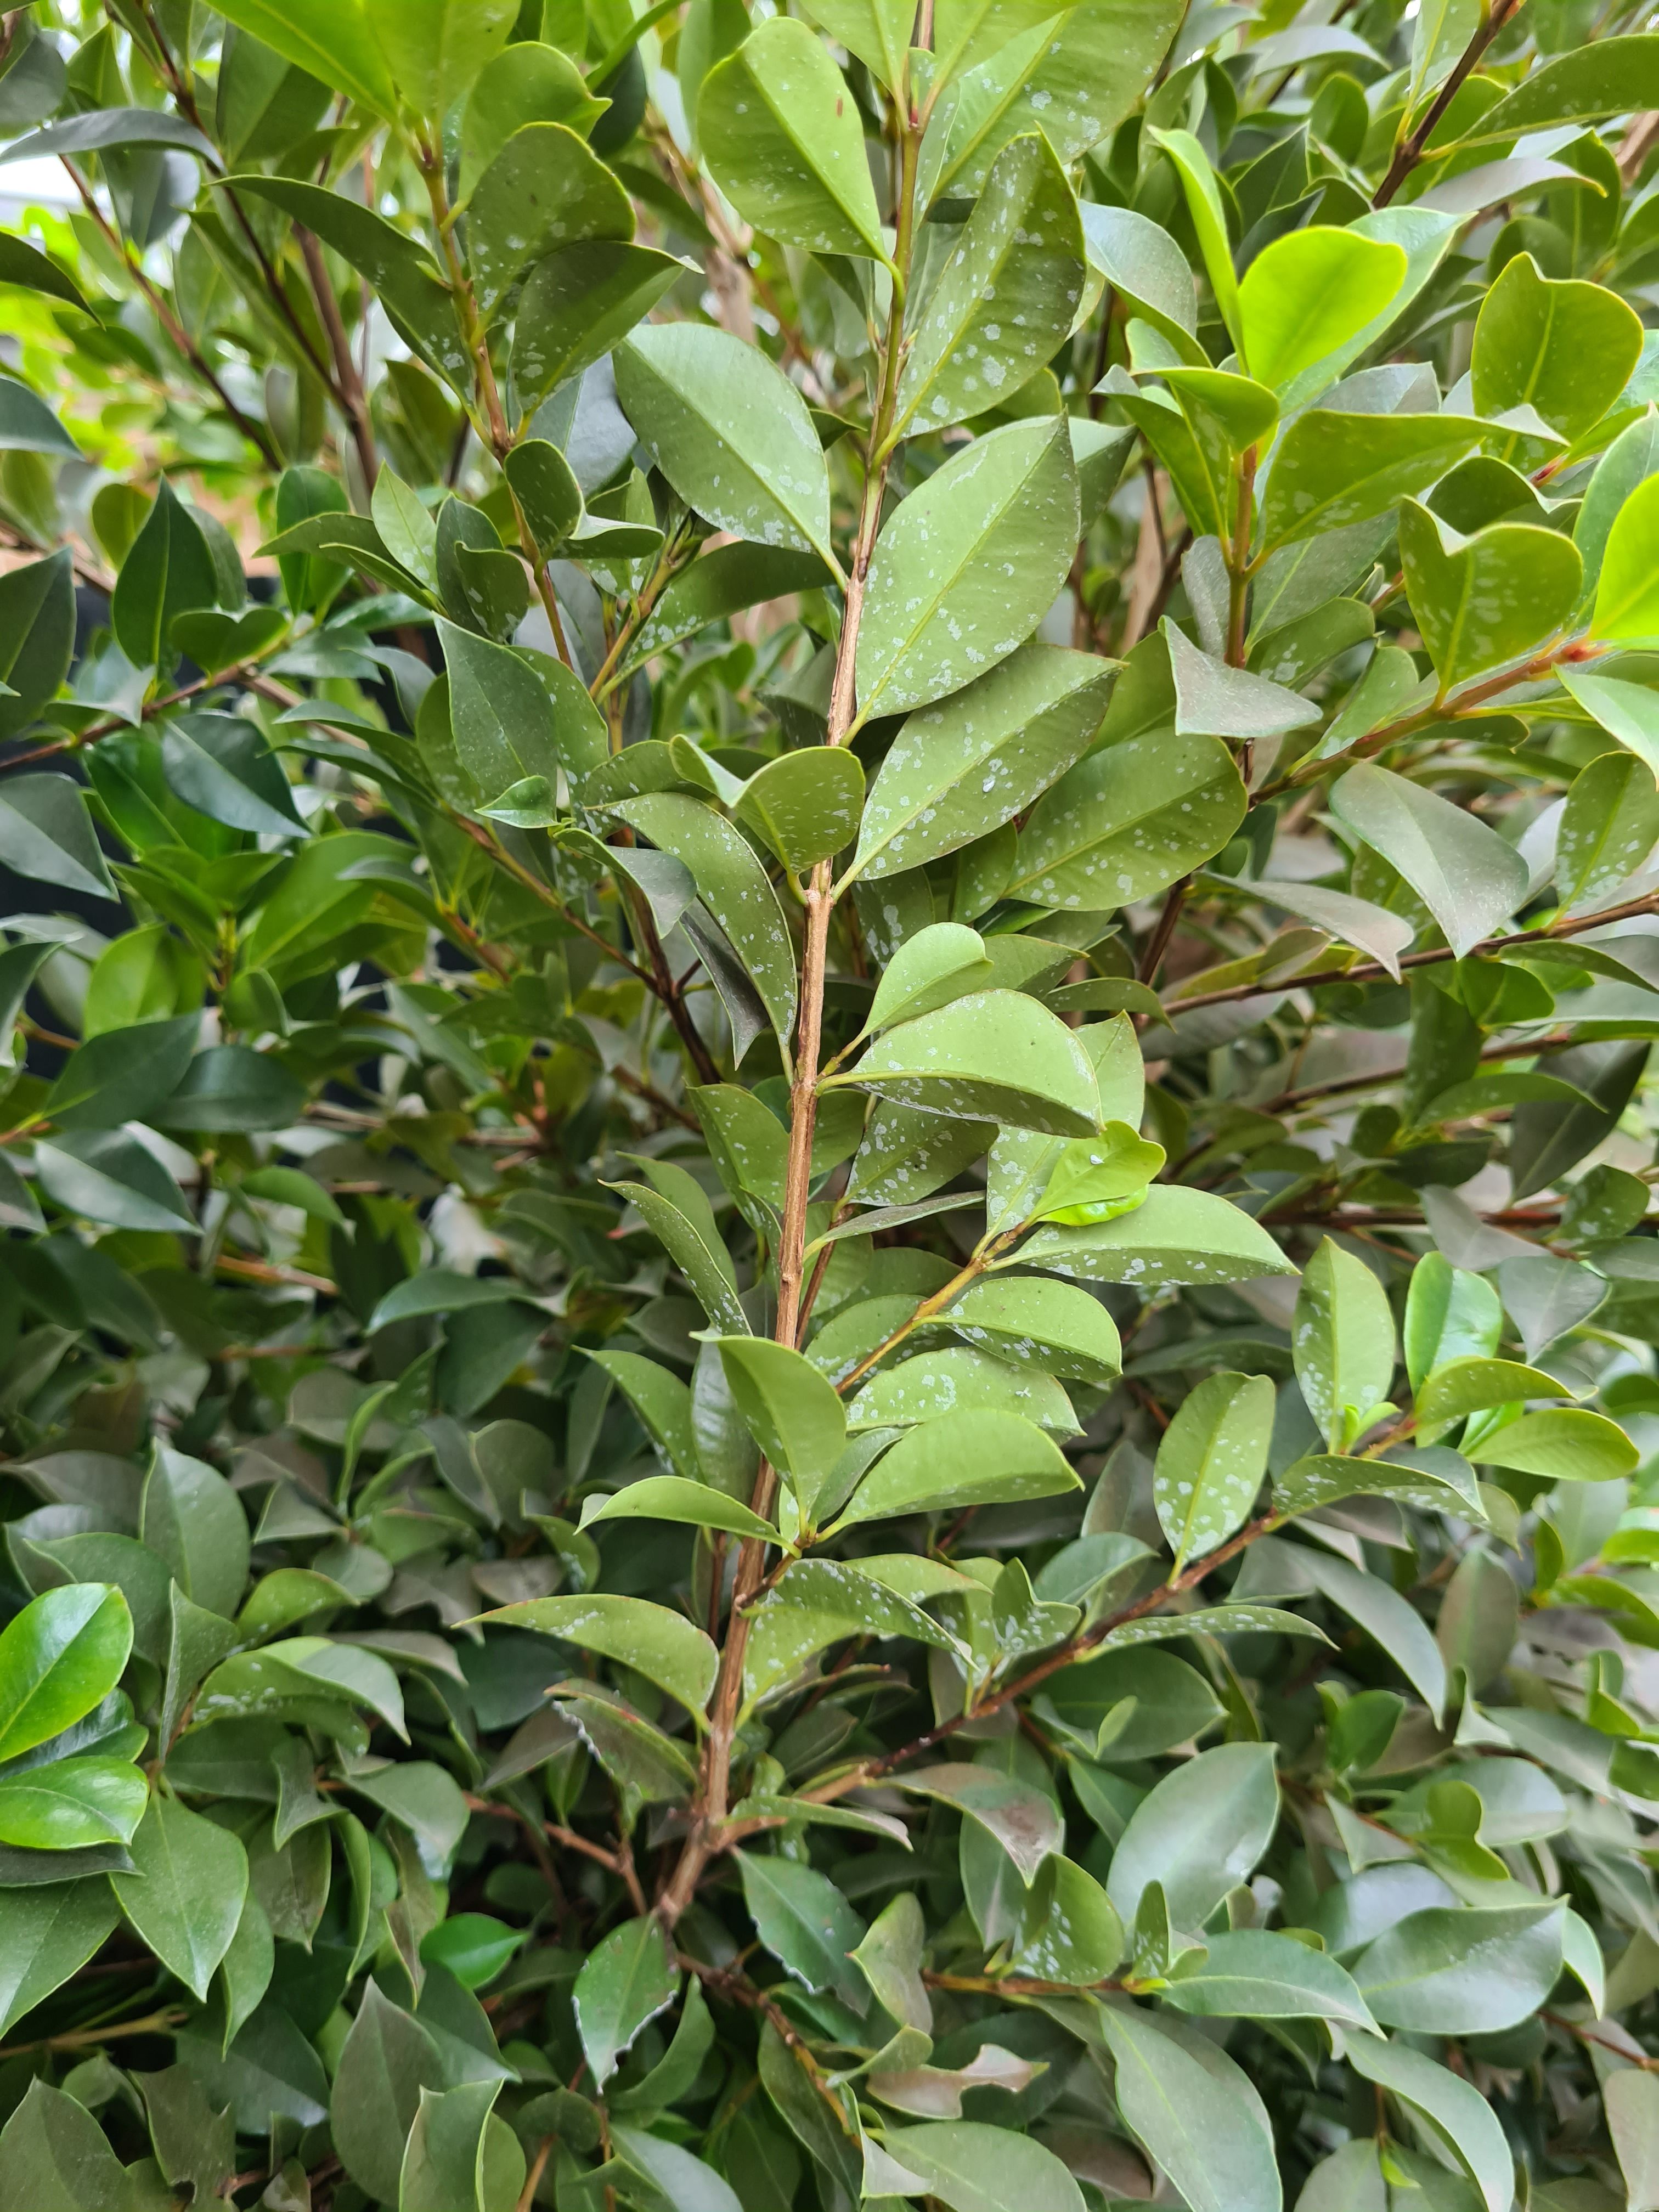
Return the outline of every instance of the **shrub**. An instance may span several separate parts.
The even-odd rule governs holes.
[[[1649,343],[1659,36],[1565,0],[1291,8],[806,0],[801,16],[607,0],[57,0],[3,16],[5,158],[56,158],[74,193],[1,238],[0,854],[13,896],[0,960],[0,1398],[6,1528],[0,1703],[0,2212],[179,2205],[648,2212],[1074,2212],[1158,2197],[1200,2212],[1609,2212],[1659,2205],[1659,1725],[1655,1259],[1642,1073],[1659,1023],[1659,364]]]

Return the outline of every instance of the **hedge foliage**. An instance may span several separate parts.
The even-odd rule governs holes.
[[[48,0],[0,18],[0,163],[57,161],[64,192],[0,237],[0,2212],[146,2212],[206,2202],[405,2212],[1089,2212],[1148,2199],[1205,2212],[1650,2212],[1659,2204],[1659,1268],[1644,1075],[1659,1014],[1659,40],[1621,0],[802,0],[799,15],[695,0]]]

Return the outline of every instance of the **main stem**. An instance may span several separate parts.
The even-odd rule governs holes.
[[[854,725],[856,654],[869,567],[879,527],[891,450],[902,349],[905,294],[913,236],[917,164],[925,118],[907,100],[897,205],[892,301],[882,357],[879,390],[866,451],[865,489],[852,551],[827,724],[827,744],[845,744]],[[805,893],[805,922],[791,1095],[791,1125],[783,1212],[777,1251],[778,1299],[774,1340],[794,1349],[800,1322],[829,934],[836,902],[830,861],[816,864]],[[732,1749],[739,1705],[750,1604],[764,1579],[766,1545],[750,1539],[740,1547],[690,1834],[656,1911],[671,1928],[692,1899],[701,1872],[716,1847],[728,1806]],[[776,1472],[763,1459],[750,1498],[755,1511],[769,1519],[776,1492]]]

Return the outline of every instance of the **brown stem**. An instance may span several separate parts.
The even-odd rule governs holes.
[[[830,864],[827,860],[816,865],[805,895],[806,917],[791,1096],[792,1115],[783,1212],[777,1254],[778,1298],[774,1340],[793,1348],[796,1340],[805,1273],[805,1249],[829,933],[836,899]],[[866,477],[861,508],[851,555],[826,732],[830,745],[844,744],[855,726],[855,660],[866,579],[879,525],[896,413],[904,313],[904,273],[909,269],[921,128],[913,115],[904,132],[891,309],[884,352],[881,386],[866,449]],[[711,1706],[691,1830],[656,1910],[671,1929],[691,1900],[701,1872],[716,1847],[727,1808],[732,1748],[740,1702],[750,1601],[763,1582],[766,1545],[750,1538],[739,1548],[726,1635]],[[750,1498],[754,1510],[769,1519],[776,1486],[775,1471],[763,1459]]]
[[[351,351],[335,291],[328,274],[320,244],[313,233],[298,224],[294,228],[334,362],[337,396],[350,430],[368,489],[373,491],[380,465],[365,390]]]
[[[40,2051],[66,2051],[87,2048],[113,2039],[145,2033],[167,2033],[188,2016],[187,2008],[174,2006],[162,2008],[139,2019],[99,2027],[88,2027],[0,2048],[0,2059]]]
[[[1419,125],[1398,149],[1389,168],[1372,200],[1373,209],[1382,209],[1390,202],[1422,156],[1428,140],[1470,73],[1520,4],[1520,0],[1495,0],[1495,3],[1458,60]]]
[[[1156,924],[1142,955],[1138,969],[1139,981],[1150,985],[1156,977],[1175,931],[1191,884],[1191,876],[1183,877],[1170,887]]]

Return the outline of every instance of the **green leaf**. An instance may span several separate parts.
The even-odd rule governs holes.
[[[809,14],[830,36],[863,62],[890,91],[897,92],[903,79],[914,16],[905,17],[903,0],[815,0]]]
[[[678,1698],[695,1716],[702,1713],[713,1690],[719,1655],[708,1636],[681,1615],[639,1598],[596,1594],[526,1601],[479,1616],[483,1620],[532,1630],[622,1662]]]
[[[46,702],[55,696],[69,672],[76,634],[76,608],[72,565],[66,548],[45,559],[16,566],[0,577],[0,678],[15,696],[0,697],[0,736],[11,737],[28,726]],[[7,826],[7,811],[15,799],[20,781],[34,785],[37,810],[44,797],[41,785],[61,799],[78,791],[67,777],[21,778],[9,773],[5,781],[6,800],[0,807],[0,856],[19,867],[10,848],[24,825]],[[77,882],[76,889],[98,888],[107,896],[107,881],[89,825],[82,837],[71,839],[68,849],[90,866],[91,883]]]
[[[759,24],[738,49],[703,79],[696,122],[704,156],[720,187],[746,221],[781,243],[821,253],[865,255],[884,261],[880,217],[865,150],[862,120],[845,81],[819,40],[805,23],[781,16]]]
[[[1589,1482],[1610,1480],[1632,1473],[1638,1460],[1637,1449],[1621,1427],[1603,1415],[1579,1408],[1537,1411],[1483,1435],[1468,1447],[1470,1455],[1480,1462],[1551,1480]]]
[[[604,1498],[592,1493],[585,1499],[580,1527],[584,1530],[597,1522],[640,1518],[653,1518],[721,1530],[763,1541],[777,1542],[777,1531],[746,1505],[708,1485],[677,1476],[646,1477]]]
[[[1075,197],[1048,139],[1036,132],[1013,139],[999,153],[917,326],[899,381],[895,430],[937,429],[1006,404],[1047,366],[1072,329],[1085,277],[1084,239]]]
[[[1238,1207],[1214,1194],[1170,1184],[1153,1185],[1139,1206],[1108,1222],[1079,1228],[1038,1228],[1018,1249],[1018,1264],[1088,1281],[1127,1283],[1145,1291],[1175,1284],[1237,1282],[1261,1275],[1297,1272],[1270,1235]]]
[[[1163,1778],[1135,1808],[1114,1854],[1108,1880],[1108,1893],[1126,1928],[1133,1925],[1148,1882],[1161,1883],[1173,1924],[1187,1933],[1200,1929],[1231,1887],[1244,1881],[1268,1846],[1279,1818],[1279,1792],[1271,1745],[1237,1742],[1200,1754]]]
[[[95,2119],[76,2100],[36,2077],[0,2132],[0,2212],[106,2212],[132,2202],[126,2174]]]
[[[1102,1302],[1070,1285],[1031,1277],[976,1282],[941,1314],[940,1320],[970,1344],[994,1352],[998,1358],[1079,1381],[1103,1384],[1115,1376],[1121,1368],[1121,1351],[1117,1328]]]
[[[659,1363],[629,1352],[601,1352],[590,1355],[597,1366],[620,1385],[663,1458],[678,1474],[695,1480],[700,1474],[691,1424],[691,1405],[687,1386]]]
[[[1426,1254],[1413,1272],[1407,1294],[1403,1334],[1406,1365],[1414,1391],[1421,1389],[1427,1376],[1443,1364],[1465,1357],[1488,1357],[1496,1352],[1502,1334],[1503,1306],[1495,1288],[1481,1277],[1453,1268],[1440,1254]]]
[[[1567,439],[1575,439],[1600,420],[1621,393],[1642,353],[1640,319],[1616,293],[1595,283],[1546,279],[1528,252],[1508,259],[1483,301],[1476,319],[1470,367],[1474,410],[1491,419],[1525,404]],[[1511,459],[1521,443],[1518,434],[1499,457]]]
[[[1167,732],[1132,738],[1092,751],[1040,799],[1021,830],[1009,895],[1043,907],[1064,909],[1125,904],[1154,895],[1221,851],[1231,840],[1246,811],[1245,790],[1228,750],[1215,735],[1176,737]]]
[[[1206,1959],[1194,1972],[1182,1973],[1165,1991],[1165,2001],[1182,2012],[1205,2017],[1316,2018],[1376,2032],[1376,2023],[1351,1974],[1335,1960],[1286,1935],[1249,1929],[1207,1937]]]
[[[1248,2079],[1218,2046],[1196,2035],[1179,2036],[1175,2023],[1133,2007],[1104,2006],[1098,2016],[1101,2032],[1115,2063],[1115,2095],[1123,2118],[1194,2212],[1278,2212],[1282,2201],[1271,2135],[1262,2109]]]
[[[137,669],[170,667],[176,656],[169,644],[173,619],[181,613],[215,605],[219,595],[217,575],[207,540],[191,511],[180,502],[166,477],[161,478],[151,510],[123,563],[112,600],[112,623],[123,651]]]
[[[1234,1595],[1254,1596],[1293,1593],[1312,1588],[1348,1615],[1379,1645],[1419,1692],[1437,1721],[1443,1710],[1447,1684],[1444,1661],[1424,1620],[1408,1601],[1381,1578],[1310,1547],[1294,1547],[1270,1539],[1253,1547],[1247,1570]]]
[[[135,1138],[119,1131],[67,1132],[53,1143],[38,1142],[35,1148],[35,1173],[41,1190],[68,1212],[114,1228],[155,1231],[194,1231],[198,1226],[177,1185],[153,1154]]]
[[[1014,1955],[1018,1970],[1039,1978],[1089,1986],[1103,1979],[1121,1963],[1126,1948],[1123,1928],[1103,1887],[1085,1869],[1056,1854],[1045,1860],[1027,1897]]]
[[[1346,414],[1313,407],[1291,422],[1275,451],[1262,501],[1263,551],[1352,526],[1393,509],[1401,500],[1428,489],[1481,441],[1486,428],[1478,421],[1453,416]]]
[[[866,1926],[832,1881],[812,1868],[790,1860],[741,1850],[737,1856],[745,1904],[760,1940],[793,1978],[812,1991],[832,1991],[857,2014],[869,2010],[869,1990],[849,1955],[865,1938]]]
[[[128,1844],[143,1815],[149,1794],[143,1776],[126,1762],[116,1759],[66,1758],[31,1768],[26,1773],[0,1778],[0,1843],[34,1849],[63,1850],[108,1843]]]
[[[982,1413],[993,1409],[1019,1415],[1060,1438],[1077,1437],[1081,1429],[1066,1394],[1054,1377],[1028,1369],[1023,1371],[999,1358],[963,1346],[916,1353],[872,1376],[847,1408],[849,1430],[896,1428],[927,1421],[944,1413]]]
[[[1010,2129],[957,2119],[885,2132],[884,2150],[902,2172],[913,2177],[915,2194],[925,2192],[953,2212],[1004,2212],[1013,2205],[1040,2212],[1084,2212],[1084,2197],[1070,2172],[1051,2149]]]
[[[80,788],[66,775],[44,774],[7,776],[0,797],[0,860],[21,877],[57,884],[92,897],[112,898],[114,894]],[[0,617],[8,611],[3,594],[0,593]]]
[[[1464,539],[1414,501],[1407,501],[1401,512],[1401,551],[1411,605],[1440,681],[1441,695],[1480,673],[1521,659],[1568,623],[1579,599],[1583,564],[1573,543],[1558,532],[1521,524],[1496,523]]]
[[[131,1843],[134,1872],[110,1876],[117,1900],[143,1942],[204,2002],[214,1973],[235,1936],[248,1881],[247,1856],[236,1836],[168,1796],[154,1796]]]
[[[391,2002],[371,1976],[365,1986],[363,1999],[343,2044],[334,2078],[330,2118],[335,2147],[349,2176],[375,2199],[395,2203],[406,2141],[420,2108],[422,2093],[442,2086],[443,2065],[431,2035],[410,2014]]]
[[[817,1366],[792,1347],[749,1334],[716,1338],[727,1388],[753,1437],[767,1458],[788,1478],[804,1518],[811,1516],[812,1505],[842,1452],[846,1440],[847,1416],[840,1397]]]
[[[830,1079],[826,1085],[853,1083],[902,1105],[961,1118],[996,1121],[1059,1136],[1080,1137],[1094,1133],[1098,1110],[1098,1089],[1088,1059],[1064,1024],[1023,993],[992,990],[972,993],[936,1011],[902,1023],[870,1047],[848,1076]]]
[[[0,1760],[13,1759],[57,1735],[100,1705],[120,1678],[132,1646],[132,1621],[126,1601],[118,1589],[92,1582],[50,1589],[23,1607],[0,1635]]]
[[[858,833],[865,792],[863,769],[851,751],[825,746],[782,755],[750,778],[732,810],[734,818],[757,831],[787,869],[799,874],[841,851]]]
[[[726,935],[751,978],[780,1037],[787,1039],[793,1029],[797,997],[794,952],[778,897],[753,849],[738,831],[705,804],[679,793],[659,793],[620,800],[610,810],[689,868],[702,901]]]
[[[1331,792],[1331,805],[1341,821],[1395,868],[1427,906],[1460,958],[1496,930],[1521,902],[1526,892],[1528,872],[1517,853],[1484,823],[1435,793],[1368,762],[1348,769]]]
[[[462,115],[459,196],[465,201],[490,161],[517,130],[532,122],[559,122],[586,137],[607,104],[590,93],[581,70],[568,54],[536,39],[520,39],[491,58],[477,76]]]
[[[884,969],[870,1006],[865,1031],[872,1034],[939,1007],[993,982],[994,972],[982,937],[961,924],[941,922],[927,926],[907,939]],[[911,1109],[898,1108],[894,1111],[908,1115]]]
[[[1651,477],[1638,484],[1618,511],[1608,536],[1595,597],[1592,629],[1595,637],[1610,643],[1648,643],[1659,640],[1659,476]]]
[[[71,1054],[47,1096],[47,1109],[59,1130],[111,1129],[129,1120],[147,1115],[172,1094],[185,1073],[200,1027],[199,1014],[191,1013],[93,1036]]]
[[[1431,1908],[1411,1915],[1374,1941],[1353,1963],[1353,1978],[1376,2017],[1385,2025],[1435,2035],[1494,2033],[1519,2023],[1544,2002],[1561,1972],[1561,1909],[1554,1900],[1515,1906]]]
[[[909,710],[957,690],[1024,642],[1050,608],[1071,564],[1079,530],[1076,470],[1063,416],[1013,422],[987,434],[955,454],[896,508],[876,540],[857,647],[856,677],[860,719]]]
[[[712,1327],[736,1333],[746,1331],[748,1325],[738,1296],[734,1267],[705,1194],[693,1177],[671,1163],[640,1161],[641,1166],[656,1186],[622,1182],[609,1186],[635,1206],[691,1285]]]
[[[674,2002],[680,1980],[660,1921],[650,1917],[631,1920],[611,1930],[590,1954],[576,1978],[572,1997],[582,2048],[596,2086],[602,2088],[642,2028]]]
[[[0,283],[32,289],[58,299],[89,313],[87,301],[70,276],[44,253],[24,240],[9,234],[0,244]]]
[[[1176,728],[1178,736],[1208,735],[1246,741],[1279,736],[1318,720],[1321,710],[1296,693],[1243,670],[1237,670],[1197,649],[1166,617],[1163,625],[1176,696]]]
[[[1034,641],[1021,647],[994,670],[942,702],[908,718],[882,761],[865,804],[854,869],[868,878],[882,878],[940,857],[992,832],[1023,811],[1082,755],[1098,729],[1112,684],[1113,670],[1095,657]]]
[[[0,451],[9,450],[40,453],[80,460],[80,449],[45,402],[26,385],[9,376],[0,375]]]
[[[679,323],[641,327],[617,350],[617,390],[629,421],[673,488],[691,508],[739,538],[799,552],[816,551],[836,570],[830,533],[829,479],[822,447],[804,398],[763,355],[728,333],[707,325]]]
[[[75,1881],[0,1891],[0,2032],[3,2032],[43,2002],[100,1948],[118,1920],[118,1910],[106,1884],[96,1881]]]
[[[536,121],[514,132],[492,160],[472,191],[467,210],[467,250],[481,311],[487,319],[514,279],[543,257],[575,243],[594,240],[628,243],[635,234],[634,210],[627,193],[580,136],[563,124]]]
[[[215,714],[175,716],[167,724],[162,735],[162,768],[169,790],[210,818],[235,829],[287,837],[303,826],[282,767],[253,724]]]
[[[1514,2197],[1514,2158],[1498,2118],[1487,2100],[1468,2082],[1410,2046],[1356,2035],[1346,2045],[1347,2061],[1362,2077],[1400,2099],[1431,2120],[1473,2179],[1489,2212],[1508,2212]]]
[[[1080,1486],[1076,1475],[1055,1444],[1035,1424],[1017,1414],[993,1410],[945,1413],[907,1431],[864,1478],[842,1515],[838,1527],[884,1517],[1053,1496]]]
[[[1332,1452],[1341,1452],[1378,1418],[1394,1375],[1395,1330],[1387,1297],[1371,1268],[1327,1237],[1307,1266],[1298,1293],[1292,1337],[1297,1376],[1304,1400]]]
[[[1224,1373],[1207,1376],[1182,1403],[1158,1444],[1154,1480],[1154,1499],[1160,1524],[1176,1554],[1170,1575],[1177,1577],[1189,1559],[1206,1557],[1243,1524],[1264,1478],[1273,1420],[1273,1383],[1266,1377]]]
[[[395,95],[378,24],[372,18],[366,0],[228,0],[221,10],[228,19],[322,82],[385,116],[395,112]]]
[[[1169,157],[1179,179],[1220,315],[1237,347],[1243,350],[1244,334],[1239,291],[1235,274],[1226,216],[1217,179],[1206,153],[1188,131],[1155,131],[1152,142]]]
[[[527,2171],[525,2154],[512,2130],[490,2109],[502,2086],[499,2080],[466,2081],[440,2092],[422,2090],[420,2108],[410,2135],[400,2179],[399,2212],[489,2212],[516,2200]]]
[[[539,259],[523,284],[514,319],[511,361],[514,386],[523,404],[531,408],[556,386],[580,375],[607,354],[644,319],[666,291],[686,274],[687,264],[669,253],[619,240],[599,237],[567,245]],[[518,68],[511,49],[506,59]]]
[[[368,25],[377,41],[403,105],[417,117],[439,125],[453,106],[468,92],[482,70],[504,45],[517,19],[513,0],[437,0],[412,8],[398,0],[364,0]]]
[[[1065,1832],[1054,1800],[1042,1790],[988,1765],[951,1763],[908,1771],[892,1778],[891,1785],[908,1794],[924,1796],[954,1808],[991,1836],[1012,1861],[1023,1883],[1029,1887],[1044,1861],[1059,1850]]]
[[[1570,1396],[1572,1393],[1552,1376],[1516,1363],[1486,1357],[1465,1356],[1437,1363],[1418,1389],[1415,1410],[1419,1426],[1444,1424],[1485,1408],[1532,1398]]]
[[[1241,351],[1253,377],[1282,392],[1309,369],[1325,361],[1388,309],[1405,283],[1407,262],[1401,246],[1361,236],[1355,231],[1315,225],[1275,238],[1253,259],[1238,289]]]
[[[143,1488],[139,1532],[144,1542],[165,1561],[185,1595],[210,1612],[230,1619],[240,1604],[248,1571],[250,1539],[246,1514],[229,1483],[205,1463],[158,1444]]]

